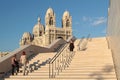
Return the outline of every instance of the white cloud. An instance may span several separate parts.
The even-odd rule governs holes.
[[[104,17],[89,17],[83,16],[83,21],[86,22],[90,23],[90,25],[95,26],[99,26],[97,25],[103,24],[107,22],[107,19]]]
[[[93,21],[92,24],[94,26],[98,26],[98,25],[106,23],[107,19],[104,17],[99,17]]]
[[[83,21],[92,21],[92,18],[90,17],[83,16]]]

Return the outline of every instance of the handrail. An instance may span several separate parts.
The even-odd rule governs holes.
[[[86,47],[88,43],[88,42],[90,39],[90,34],[88,34],[87,38],[83,40],[82,41],[81,45],[79,45],[79,50],[86,50],[87,48]]]
[[[53,78],[57,75],[58,75],[60,71],[61,71],[67,67],[68,67],[68,64],[69,66],[71,59],[72,61],[72,53],[71,55],[68,51],[68,46],[69,46],[67,42],[65,45],[63,45],[62,49],[53,57],[49,63],[49,78]]]
[[[63,50],[66,46],[66,44],[65,44],[60,47],[62,48],[59,48],[58,53],[57,51],[56,55],[48,62],[51,63],[59,56],[61,51],[63,51]]]
[[[83,41],[85,37],[83,36],[80,40],[77,46],[78,46],[78,50],[77,48],[78,52],[80,50],[80,46]]]

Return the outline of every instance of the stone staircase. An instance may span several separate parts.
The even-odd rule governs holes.
[[[37,69],[30,73],[27,74],[29,75],[23,76],[20,72],[19,74],[14,76],[10,76],[9,78],[5,78],[5,80],[117,80],[114,67],[111,51],[112,50],[108,49],[107,42],[105,37],[101,37],[103,38],[94,38],[90,41],[88,42],[85,50],[81,51],[78,50],[78,48],[77,44],[78,44],[80,40],[79,39],[75,41],[75,54],[72,61],[71,62],[69,66],[69,67],[64,70],[58,75],[54,78],[49,78],[49,64],[44,65],[46,66],[41,66],[37,68]],[[29,62],[33,62],[32,63],[37,60],[41,60],[41,56],[37,56]],[[48,58],[49,57],[45,58],[44,53],[43,56],[42,56],[44,60],[47,60]],[[48,56],[51,57],[55,54],[50,55]]]
[[[54,53],[40,53],[31,59],[30,60],[28,64],[27,65],[26,75],[24,77],[22,72],[21,74],[21,72],[16,75],[12,76],[10,73],[10,77],[8,74],[7,78],[4,79],[6,80],[28,80],[36,78],[34,79],[38,78],[36,79],[41,79],[43,77],[44,78],[48,78],[49,76],[48,77],[49,73],[49,64],[48,63],[51,58],[56,54]],[[30,67],[31,68],[28,67],[29,65]],[[20,69],[21,71],[21,68]]]

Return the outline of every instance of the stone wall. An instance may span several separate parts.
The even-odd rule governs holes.
[[[110,2],[108,12],[108,24],[107,33],[107,37],[109,45],[109,49],[110,47],[113,54],[113,57],[115,65],[116,72],[117,74],[118,80],[120,80],[120,43],[119,45],[120,39],[120,0],[110,0]]]

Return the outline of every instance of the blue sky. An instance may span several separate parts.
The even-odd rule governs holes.
[[[108,7],[109,5],[109,0],[0,0],[0,51],[12,51],[19,47],[19,42],[24,32],[31,32],[32,34],[32,30],[34,26],[37,22],[37,18],[39,17],[41,18],[41,22],[44,26],[45,20],[45,15],[48,8],[51,7],[54,11],[56,15],[56,25],[57,27],[61,27],[61,21],[64,11],[69,11],[71,16],[72,16],[72,21],[73,35],[77,37],[77,38],[81,38],[83,36],[87,37],[88,34],[91,34],[91,37],[98,37],[105,36],[106,32]]]

